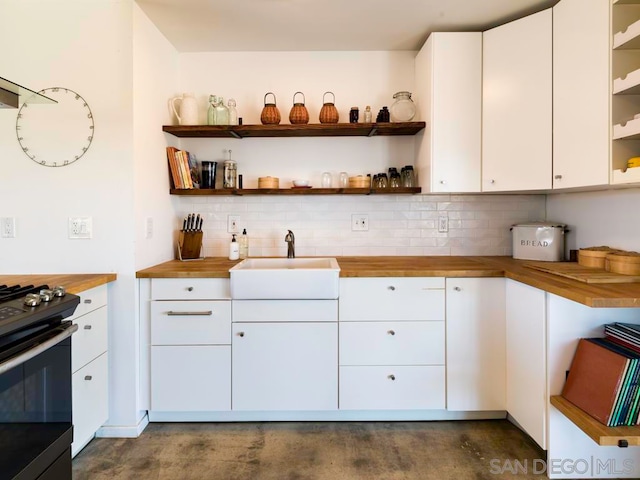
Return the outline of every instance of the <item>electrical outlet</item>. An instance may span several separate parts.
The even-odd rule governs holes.
[[[228,215],[228,227],[227,229],[228,233],[240,233],[239,227],[240,217],[239,215]]]
[[[153,238],[153,218],[151,217],[146,217],[145,222],[145,239],[149,239]]]
[[[448,232],[449,228],[448,216],[446,215],[440,215],[438,219],[438,232],[443,233],[444,233]]]
[[[68,237],[71,239],[92,239],[92,217],[69,217],[68,230]]]
[[[367,214],[352,214],[352,231],[369,231],[369,219]]]
[[[2,238],[16,238],[16,221],[15,217],[5,217],[1,219],[1,234]]]

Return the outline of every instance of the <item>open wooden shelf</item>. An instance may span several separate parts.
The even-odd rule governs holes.
[[[192,196],[223,195],[236,195],[240,196],[245,195],[324,195],[347,194],[358,194],[362,195],[379,194],[417,194],[421,193],[421,187],[415,187],[409,188],[403,187],[401,188],[373,189],[371,188],[298,188],[276,189],[173,189],[169,190],[172,195]]]
[[[551,404],[555,407],[600,446],[617,446],[621,447],[632,446],[640,446],[640,426],[630,426],[608,427],[598,421],[579,408],[574,405],[563,397],[559,395],[550,397]]]
[[[288,125],[251,125],[217,126],[200,125],[192,126],[173,126],[167,125],[163,126],[163,131],[181,138],[195,137],[204,138],[239,138],[272,137],[312,137],[335,136],[381,136],[414,135],[426,127],[426,122],[403,122],[399,123],[355,123]]]

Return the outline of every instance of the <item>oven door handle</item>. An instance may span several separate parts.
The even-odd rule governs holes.
[[[0,374],[4,374],[5,372],[22,364],[33,358],[71,336],[74,332],[78,330],[78,324],[70,324],[63,329],[60,333],[42,342],[18,355],[0,363]]]

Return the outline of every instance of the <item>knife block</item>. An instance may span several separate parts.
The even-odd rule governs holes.
[[[203,231],[189,232],[180,231],[179,234],[177,249],[178,259],[183,261],[204,258],[200,256],[202,245]]]

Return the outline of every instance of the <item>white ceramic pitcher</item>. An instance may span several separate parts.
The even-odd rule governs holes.
[[[198,114],[197,101],[192,93],[183,93],[182,97],[175,97],[169,100],[170,109],[177,118],[180,125],[198,125]],[[176,108],[176,101],[180,102],[178,110]]]

